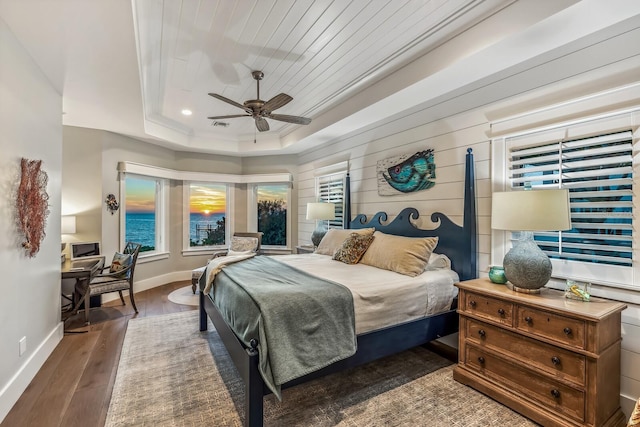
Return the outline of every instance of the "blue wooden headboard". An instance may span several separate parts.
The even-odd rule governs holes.
[[[389,224],[384,224],[389,216],[383,212],[376,213],[368,222],[365,214],[358,215],[348,224],[349,228],[356,229],[373,227],[377,230],[389,234],[412,237],[439,237],[439,242],[434,252],[446,255],[452,261],[452,269],[456,271],[462,281],[478,277],[477,262],[477,236],[475,190],[474,167],[472,149],[468,148],[466,156],[464,203],[464,213],[463,226],[459,226],[453,222],[444,214],[438,212],[431,214],[431,221],[436,224],[436,228],[427,230],[417,228],[414,223],[419,217],[419,212],[413,208],[404,208]],[[349,184],[347,180],[347,189]]]

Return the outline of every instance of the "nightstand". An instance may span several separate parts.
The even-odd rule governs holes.
[[[296,253],[299,254],[306,254],[313,253],[315,249],[313,246],[307,245],[299,245],[301,246],[296,246]]]
[[[545,426],[625,426],[625,418],[619,406],[620,383],[621,329],[621,311],[627,308],[625,304],[594,298],[587,302],[565,299],[563,292],[544,288],[540,294],[527,294],[511,291],[506,286],[493,284],[487,279],[476,279],[455,284],[459,289],[459,361],[453,372],[454,379],[478,390],[520,413]]]

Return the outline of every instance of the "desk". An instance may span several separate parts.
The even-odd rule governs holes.
[[[85,289],[93,276],[103,268],[105,260],[104,256],[83,260],[66,260],[61,266],[61,279],[74,279],[83,282]],[[75,295],[72,306],[68,311],[77,311],[80,307],[76,307],[77,302],[79,299]],[[100,297],[98,294],[96,301],[91,301],[91,307],[101,306]]]

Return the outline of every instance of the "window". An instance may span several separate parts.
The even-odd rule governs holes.
[[[185,183],[189,190],[188,211],[189,247],[197,247],[224,246],[226,242],[227,230],[228,225],[227,218],[227,194],[228,190],[226,184],[202,183],[195,183]]]
[[[287,206],[289,198],[289,184],[257,184],[254,186],[256,207],[257,231],[263,232],[262,245],[267,246],[287,246],[288,227],[287,212]]]
[[[634,289],[640,288],[640,264],[633,261],[633,247],[638,244],[638,237],[634,231],[634,184],[633,158],[637,151],[637,138],[634,134],[634,114],[623,113],[582,120],[556,127],[549,127],[493,140],[494,191],[554,188],[569,189],[572,224],[572,230],[556,232],[535,232],[535,239],[542,250],[551,258],[554,278],[578,280],[612,287]],[[518,234],[493,231],[492,251],[493,263],[499,263]]]
[[[124,213],[124,241],[132,241],[142,244],[140,252],[157,253],[165,251],[164,227],[166,215],[165,202],[166,181],[162,179],[136,175],[127,174],[124,181],[125,206]]]
[[[629,267],[632,265],[632,201],[633,197],[632,140],[631,131],[606,135],[549,143],[527,147],[512,147],[509,151],[509,158],[511,185],[512,189],[535,188],[566,188],[570,191],[572,230],[559,232],[538,232],[534,234],[536,242],[550,258]]]
[[[316,177],[316,182],[317,200],[321,202],[330,202],[335,204],[335,219],[328,221],[328,229],[337,228],[339,229],[344,228],[344,190],[345,172],[341,172],[328,175],[325,175]]]

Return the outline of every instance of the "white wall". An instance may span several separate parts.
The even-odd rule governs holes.
[[[0,17],[0,104],[0,127],[2,134],[0,141],[0,211],[0,265],[3,269],[0,284],[0,381],[0,420],[2,420],[61,339],[63,332],[60,320],[60,201],[62,150],[62,100]],[[42,242],[40,250],[34,258],[28,258],[20,246],[21,238],[17,232],[14,213],[15,190],[19,179],[21,157],[34,160],[43,160],[42,168],[48,175],[49,214],[46,227],[46,236]],[[26,352],[19,356],[19,339],[26,337]]]

